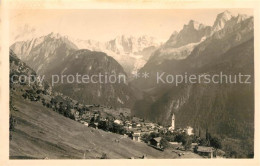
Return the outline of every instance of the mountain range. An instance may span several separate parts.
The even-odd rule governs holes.
[[[152,37],[145,35],[139,37],[127,36],[123,35],[115,37],[115,38],[106,42],[101,42],[93,40],[89,40],[77,39],[70,37],[61,35],[58,33],[53,33],[53,32],[47,35],[39,37],[35,37],[29,40],[16,42],[11,45],[11,49],[16,53],[18,57],[27,62],[30,63],[38,60],[34,59],[35,57],[35,52],[40,53],[38,49],[44,49],[44,47],[48,48],[52,45],[54,40],[56,42],[53,47],[54,49],[62,43],[68,47],[63,50],[70,49],[87,49],[93,51],[105,52],[108,55],[112,57],[124,68],[125,72],[129,75],[136,72],[139,69],[146,63],[150,56],[151,52],[152,52],[161,45],[161,42]],[[50,50],[50,52],[46,51],[42,51],[45,55],[43,56],[47,57],[52,56],[54,50]],[[42,69],[36,69],[36,71],[42,72]],[[46,61],[53,61],[50,59],[46,59]],[[54,56],[57,57],[61,58],[58,56]],[[64,53],[65,55],[68,53]]]

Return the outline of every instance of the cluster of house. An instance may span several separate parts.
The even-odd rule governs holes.
[[[125,120],[125,121],[119,119],[115,119],[114,122],[115,124],[122,125],[127,132],[128,133],[132,133],[132,140],[137,142],[141,142],[141,137],[145,134],[149,134],[153,132],[168,132],[168,131],[172,132],[176,132],[181,133],[179,132],[184,132],[189,135],[193,135],[193,128],[189,126],[185,128],[175,128],[175,118],[173,114],[172,119],[172,123],[170,127],[166,128],[155,123],[149,122],[144,122],[138,121],[140,122],[134,122],[129,120]],[[216,151],[213,147],[200,146],[196,143],[192,143],[191,145],[191,149],[193,149],[195,153],[196,153],[207,158],[211,158],[216,157]],[[163,148],[161,144],[161,137],[157,137],[152,139],[148,142],[148,145],[153,147],[159,150],[162,150]],[[168,142],[178,149],[182,149],[182,143],[176,142]],[[90,118],[91,117],[95,117],[99,115],[97,114],[92,114],[92,116],[90,111],[87,115],[84,115],[84,118],[88,117],[89,120]],[[87,126],[89,125],[89,122],[88,122],[84,120],[80,120],[80,124],[81,123]],[[98,124],[95,125],[98,126]]]
[[[167,128],[164,127],[159,125],[160,124],[149,122],[144,122],[140,120],[130,121],[132,120],[126,120],[124,121],[120,119],[115,119],[114,122],[116,124],[123,126],[123,127],[127,133],[132,133],[132,138],[134,141],[141,142],[141,137],[145,134],[149,134],[153,132],[160,133],[158,132],[163,132],[165,133],[169,131],[174,132],[185,132],[189,135],[193,135],[193,128],[191,127],[181,128],[175,129],[175,123],[174,114],[172,117],[172,122],[171,127]],[[99,114],[91,112],[87,112],[80,117],[78,111],[76,111],[74,115],[75,115],[75,119],[81,123],[87,126],[89,125],[89,122],[92,117],[96,118]],[[100,121],[105,120],[104,118],[100,117]],[[98,126],[98,124],[95,125]]]
[[[172,117],[171,126],[168,128],[166,128],[155,123],[145,123],[137,124],[135,128],[133,128],[134,130],[134,134],[132,134],[136,137],[133,137],[133,140],[137,141],[141,141],[140,140],[139,136],[140,137],[144,134],[148,134],[152,132],[161,132],[161,131],[165,133],[169,131],[172,132],[180,132],[178,133],[184,132],[188,134],[189,135],[193,135],[193,128],[189,126],[185,128],[180,128],[176,129],[175,126],[175,116],[173,113]]]
[[[159,125],[155,123],[149,122],[150,123],[145,122],[133,123],[129,121],[126,121],[122,124],[124,124],[124,127],[126,131],[130,133],[130,132],[137,137],[139,138],[135,140],[141,141],[140,140],[140,137],[145,134],[149,134],[153,132],[157,132],[164,131],[165,129],[164,127]]]
[[[125,126],[126,128],[131,130],[134,131],[132,135],[132,138],[134,141],[141,142],[141,136],[144,134],[148,134],[152,132],[159,132],[161,131],[166,132],[170,131],[171,132],[176,132],[180,133],[184,132],[188,135],[194,135],[193,128],[189,126],[185,128],[175,128],[175,117],[173,113],[172,118],[172,123],[170,127],[168,128],[164,128],[164,127],[154,123],[140,123],[133,126],[129,121],[126,121]],[[219,157],[223,156],[224,152],[223,151],[214,149],[213,147],[201,146],[200,147],[198,143],[192,143],[191,146],[191,150],[193,150],[193,151],[201,156],[208,158]],[[162,137],[156,137],[149,140],[148,145],[153,147],[159,150],[163,150],[164,147],[163,147],[161,143]],[[181,149],[183,148],[182,143],[178,142],[168,142],[175,147],[177,148],[175,149]],[[123,124],[122,121],[114,121],[119,124]],[[219,155],[218,156],[217,152],[220,153],[220,152],[223,154]]]

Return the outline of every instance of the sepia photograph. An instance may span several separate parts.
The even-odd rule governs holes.
[[[9,118],[8,147],[9,160],[100,159],[171,159],[175,161],[179,159],[255,159],[255,147],[255,98],[255,48],[255,13],[253,8],[244,7],[184,8],[75,8],[36,7],[28,8],[16,6],[13,0],[8,11],[8,23],[7,64],[9,69],[3,70],[8,76],[8,88],[1,86],[1,93],[8,89],[8,108],[7,112]]]

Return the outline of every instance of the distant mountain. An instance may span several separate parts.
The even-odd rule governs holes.
[[[192,20],[187,23],[189,24],[183,26],[183,29],[178,32],[174,32],[170,37],[166,43],[161,46],[156,50],[152,52],[152,54],[147,62],[144,66],[144,67],[139,70],[144,71],[146,71],[150,73],[152,73],[155,71],[161,71],[160,69],[163,64],[163,63],[167,63],[169,61],[177,61],[185,59],[190,55],[194,48],[202,42],[208,37],[211,35],[211,27],[209,26],[204,25],[196,21]],[[143,78],[140,78],[140,83],[144,82],[145,88],[152,88],[151,86],[147,86],[146,82],[141,79]],[[139,84],[139,81],[136,82]],[[148,85],[150,84],[152,83],[148,83]]]
[[[81,49],[87,49],[93,51],[105,52],[110,56],[114,58],[124,69],[128,75],[135,72],[145,65],[145,64],[154,50],[156,50],[162,43],[155,38],[144,35],[139,37],[127,36],[123,35],[106,42],[101,42],[93,40],[89,40],[77,39],[70,37],[61,35],[57,33],[51,33],[44,36],[38,37],[34,37],[37,35],[32,35],[32,39],[23,41],[18,41],[12,44],[10,48],[17,54],[17,56],[30,65],[35,65],[34,69],[41,74],[44,73],[41,68],[46,65],[41,62],[46,61],[51,62],[53,57],[57,57],[60,59],[69,54],[70,50]],[[42,63],[40,64],[29,64],[33,61]],[[57,51],[66,50],[60,55],[56,55],[61,53]],[[51,44],[52,49],[45,50],[47,47],[48,49]],[[41,57],[45,57],[45,60],[40,58]],[[39,61],[38,58],[41,60]]]
[[[220,30],[223,29],[227,21],[228,21],[233,17],[234,17],[229,11],[225,11],[223,12],[219,14],[218,14],[213,26],[212,27],[212,31],[215,32]]]
[[[210,26],[206,26],[196,21],[192,20],[190,20],[188,24],[183,26],[183,28],[179,33],[175,32],[172,35],[167,42],[166,42],[164,47],[178,48],[179,47],[192,43],[197,43],[201,41],[204,36],[204,38],[208,36],[209,36],[211,32],[211,28]]]
[[[158,48],[160,46],[161,42],[152,37],[147,36],[143,36],[137,37],[121,35],[109,41],[105,42],[101,42],[90,40],[71,39],[78,47],[79,48],[84,49],[88,49],[94,51],[99,51],[107,53],[108,55],[112,57],[122,65],[127,74],[135,73],[137,70],[144,66],[150,56],[154,50]]]
[[[151,76],[149,80],[141,78],[138,79],[133,83],[138,86],[142,89],[150,89],[156,87],[156,72],[164,72],[176,74],[181,73],[185,71],[188,72],[193,71],[202,66],[214,60],[215,57],[224,53],[231,48],[240,44],[252,38],[253,36],[253,17],[250,17],[242,15],[234,16],[228,20],[223,28],[216,32],[212,31],[206,31],[205,35],[200,35],[200,37],[195,40],[192,38],[190,43],[186,42],[187,44],[183,46],[177,47],[176,46],[177,41],[173,42],[171,41],[177,40],[177,37],[173,39],[172,35],[168,41],[153,53],[148,61],[143,68],[140,69],[140,72],[149,72]],[[181,36],[185,36],[184,30],[180,31]],[[210,27],[200,26],[209,29],[213,29]],[[178,36],[175,32],[173,36]],[[189,34],[191,31],[185,31]],[[219,14],[223,16],[223,13]],[[193,30],[194,26],[191,26]],[[215,26],[216,20],[214,24]],[[184,28],[188,26],[184,26]]]
[[[34,38],[30,40],[17,42],[11,45],[10,49],[14,51],[14,52],[20,59],[26,63],[36,71],[38,75],[44,74],[60,63],[64,60],[64,58],[77,49],[77,46],[70,41],[67,37],[59,35],[60,34],[51,33],[50,34],[38,38]]]
[[[147,36],[142,36],[137,38],[132,36],[128,36],[122,35],[123,36],[118,36],[114,39],[107,42],[106,47],[109,51],[110,50],[119,54],[132,53],[136,53],[140,52],[144,49],[151,46],[157,46],[161,43],[155,39],[155,38]]]

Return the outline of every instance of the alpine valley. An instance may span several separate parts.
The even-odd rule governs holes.
[[[66,158],[66,155],[73,158],[80,158],[85,149],[78,145],[86,139],[79,132],[95,137],[94,143],[99,147],[89,153],[85,158],[92,158],[96,155],[101,156],[103,151],[108,154],[111,149],[111,158],[128,158],[136,154],[140,155],[147,152],[149,156],[163,158],[177,158],[176,154],[172,156],[170,152],[166,150],[162,154],[153,148],[142,144],[137,144],[127,140],[122,140],[118,146],[130,148],[124,151],[114,150],[112,145],[100,143],[104,140],[110,138],[120,139],[118,135],[97,130],[79,128],[75,129],[78,124],[70,119],[76,119],[74,113],[59,110],[65,103],[74,102],[80,110],[80,117],[87,108],[91,111],[98,110],[109,110],[115,112],[125,110],[129,111],[129,118],[137,118],[148,122],[155,123],[167,129],[171,126],[173,114],[175,116],[177,128],[184,128],[190,126],[194,129],[194,133],[203,138],[202,133],[209,133],[213,137],[218,137],[223,141],[220,149],[226,152],[226,157],[248,158],[254,156],[254,24],[254,17],[245,15],[232,15],[228,10],[218,14],[213,25],[205,25],[194,20],[190,20],[179,32],[174,31],[167,41],[162,42],[154,37],[144,35],[139,37],[120,35],[106,42],[97,41],[86,39],[78,39],[57,33],[51,32],[47,35],[34,37],[28,40],[14,42],[10,47],[10,77],[25,67],[24,72],[47,76],[43,85],[12,85],[13,115],[25,129],[18,127],[18,132],[12,135],[15,142],[11,142],[11,154],[16,157],[20,155],[18,145],[27,138],[36,145],[39,140],[41,145],[53,147],[53,155],[59,152],[63,155],[55,155],[55,158]],[[241,73],[245,75],[250,75],[249,84],[183,83],[178,85],[157,82],[157,72],[175,75],[203,75],[207,74],[212,75],[222,73],[229,75],[235,75]],[[86,74],[91,75],[102,73],[113,73],[123,75],[128,79],[123,83],[97,83],[93,84],[61,83],[51,86],[50,82],[52,75],[76,75],[77,73],[82,75]],[[38,103],[34,104],[30,101],[23,102],[22,95],[25,90],[41,90],[40,95],[32,96],[40,100],[44,97],[44,104],[48,100],[51,106],[47,108]],[[32,136],[34,132],[28,132],[33,125],[42,130],[37,135],[51,134],[53,142],[47,142]],[[44,129],[32,119],[26,119],[39,115],[45,116],[39,118],[43,121],[51,116],[51,123],[55,129],[44,123],[50,130]],[[64,140],[64,144],[54,145],[57,141],[54,134],[55,130],[61,130],[57,135]],[[137,73],[149,73],[149,78],[139,77],[135,79],[131,75]],[[70,118],[65,126],[58,126],[67,119],[49,110],[51,109]],[[21,147],[24,156],[33,156],[33,151]],[[41,158],[48,155],[48,151],[45,149],[34,157]],[[66,128],[73,131],[74,136],[67,137]],[[80,140],[78,144],[73,141],[75,134]],[[85,148],[91,148],[93,144],[89,141]],[[58,98],[63,98],[55,104],[53,100]],[[74,106],[68,104],[65,109],[67,109]],[[70,148],[72,148],[72,153],[66,153]],[[22,113],[23,109],[28,107],[28,110]],[[62,101],[62,106],[55,106]],[[15,112],[16,107],[21,111]],[[15,136],[23,137],[18,140]],[[191,157],[198,157],[195,153]],[[31,110],[36,109],[38,114]],[[24,153],[28,150],[29,154]]]

